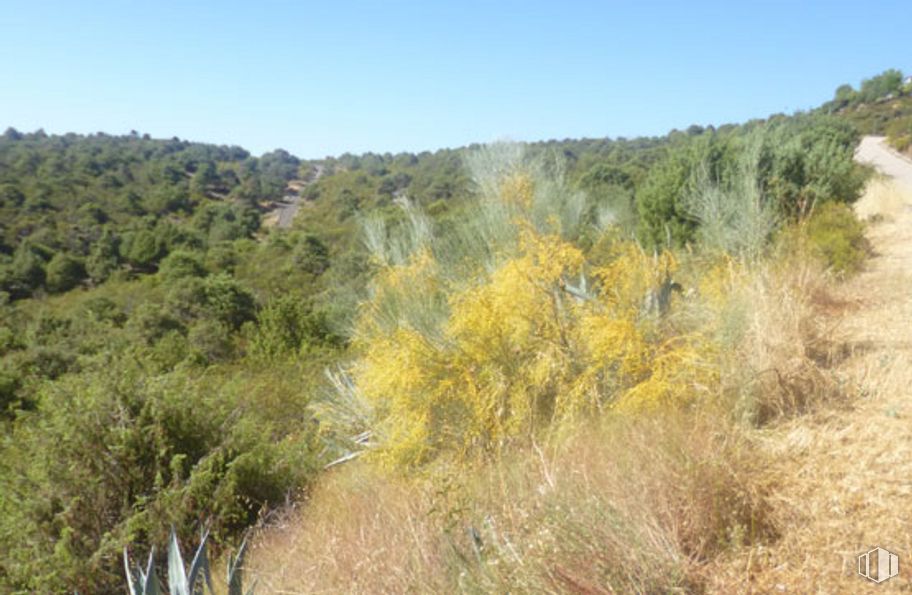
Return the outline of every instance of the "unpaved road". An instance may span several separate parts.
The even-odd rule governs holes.
[[[900,189],[889,202],[879,199],[873,183],[857,206],[860,212],[881,214],[879,221],[871,223],[867,233],[875,252],[862,273],[838,288],[837,301],[843,305],[835,320],[839,341],[845,348],[846,358],[827,370],[850,397],[846,405],[836,404],[763,431],[762,445],[777,461],[769,476],[777,478],[773,498],[785,522],[778,540],[745,551],[719,570],[727,576],[713,590],[720,593],[912,593],[912,289],[912,162],[895,154],[878,137],[865,137],[855,158],[874,165],[880,172],[893,178]],[[857,556],[878,546],[899,555],[899,575],[877,585],[857,575]]]
[[[892,178],[897,184],[902,185],[906,190],[912,191],[912,161],[899,155],[887,146],[885,142],[885,137],[871,136],[865,136],[856,151],[856,161],[873,165],[882,173]]]
[[[290,228],[294,219],[301,205],[301,192],[308,186],[318,181],[322,176],[324,172],[324,166],[320,164],[314,165],[314,174],[305,182],[298,180],[292,180],[289,185],[283,200],[278,202],[274,210],[276,227],[284,229]]]

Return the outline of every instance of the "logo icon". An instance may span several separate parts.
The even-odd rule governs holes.
[[[899,567],[898,556],[880,547],[876,548],[858,556],[858,574],[876,583],[881,583],[896,576],[899,571]]]

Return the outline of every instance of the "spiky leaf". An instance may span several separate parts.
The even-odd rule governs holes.
[[[237,555],[233,558],[229,556],[228,565],[228,572],[227,579],[229,595],[244,595],[242,588],[242,567],[243,559],[246,553],[247,542],[246,537],[242,542]]]
[[[124,568],[127,580],[128,591],[129,595],[142,595],[140,578],[141,570],[131,568],[128,552],[126,547],[124,547],[123,556],[124,564]]]
[[[196,594],[196,585],[201,573],[210,592],[214,592],[212,582],[209,563],[206,551],[206,547],[209,534],[208,530],[202,535],[201,540],[193,559],[191,563],[188,579],[188,584],[191,595]]]
[[[169,543],[168,562],[168,572],[169,590],[171,595],[193,595],[190,591],[187,577],[182,557],[178,540],[174,528],[172,527]]]
[[[142,595],[161,595],[161,589],[158,577],[154,567],[154,559],[155,549],[153,547],[150,553],[146,571],[142,575]]]

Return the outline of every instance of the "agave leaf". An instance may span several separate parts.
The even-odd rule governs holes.
[[[180,546],[174,529],[172,526],[170,538],[168,557],[168,572],[169,590],[171,595],[192,595],[189,590],[188,581],[182,557],[180,550]]]
[[[137,584],[141,571],[132,569],[130,563],[127,548],[124,547],[123,555],[125,574],[126,574],[128,590],[129,595],[142,595],[142,593],[139,589]]]
[[[156,572],[153,570],[152,574],[147,576],[147,582],[145,588],[144,595],[161,595],[162,591],[160,582]]]
[[[242,569],[241,567],[247,546],[246,537],[242,542],[237,554],[233,559],[229,555],[228,566],[228,574],[227,579],[229,595],[243,595],[242,588]]]
[[[207,587],[210,592],[214,592],[206,548],[209,532],[207,529],[202,537],[199,545],[191,563],[188,579],[189,595],[194,595],[196,592],[196,586],[201,571]]]
[[[154,546],[150,552],[147,568],[145,572],[141,572],[142,578],[142,595],[160,595],[161,591],[158,577],[154,567],[154,559],[155,549]]]

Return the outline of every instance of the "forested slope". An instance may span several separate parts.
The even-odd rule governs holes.
[[[675,328],[654,326],[635,311],[651,284],[662,284],[680,259],[693,288],[707,269],[692,253],[756,263],[796,233],[836,274],[851,274],[863,256],[857,224],[845,206],[858,196],[866,174],[851,159],[859,132],[839,109],[824,113],[780,115],[739,125],[688,128],[659,138],[566,140],[496,147],[522,155],[484,173],[484,145],[417,154],[343,156],[319,161],[325,174],[302,190],[304,203],[291,230],[264,229],[260,217],[284,194],[289,180],[308,178],[313,165],[279,150],[256,158],[242,149],[139,136],[23,134],[9,129],[0,140],[0,548],[0,589],[24,592],[114,592],[121,589],[119,552],[126,543],[164,543],[170,523],[186,542],[210,522],[216,548],[234,540],[265,512],[312,489],[323,465],[351,449],[347,437],[367,421],[391,432],[374,434],[376,450],[409,469],[457,456],[447,444],[465,444],[458,456],[483,462],[503,448],[521,447],[564,419],[554,400],[564,392],[587,394],[572,411],[608,410],[634,388],[664,399],[652,371],[686,352],[661,345]],[[561,291],[609,291],[593,270],[639,279],[618,302],[603,296],[560,313],[544,310]],[[613,376],[627,361],[583,330],[594,320],[617,330],[624,327],[639,350],[623,380]],[[538,339],[499,297],[525,293],[541,314]],[[452,402],[450,389],[481,372],[478,396],[498,394],[510,404]],[[376,401],[367,418],[340,403],[340,392],[353,388]],[[580,348],[604,354],[606,361],[585,371],[570,365]],[[479,217],[481,200],[508,206],[485,223]],[[437,401],[472,415],[441,421]],[[488,352],[476,338],[502,339],[503,351]],[[498,378],[518,379],[508,396]],[[493,313],[513,330],[487,325]],[[327,410],[351,414],[346,425]],[[664,254],[665,271],[656,266],[653,254]],[[414,399],[387,402],[388,392]],[[556,270],[543,266],[553,252]],[[399,373],[405,363],[418,377]]]

